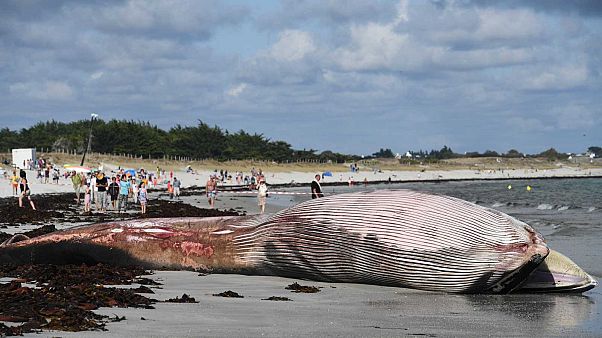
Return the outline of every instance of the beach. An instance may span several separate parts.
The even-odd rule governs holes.
[[[108,331],[62,332],[45,331],[34,336],[92,337],[239,336],[338,336],[353,337],[376,336],[431,336],[561,337],[572,336],[597,337],[602,335],[602,294],[598,287],[583,294],[456,295],[371,285],[318,282],[278,277],[212,274],[206,275],[188,271],[156,271],[149,277],[162,283],[160,287],[152,287],[154,299],[163,300],[188,294],[199,302],[188,304],[156,303],[154,309],[104,307],[93,311],[110,316],[124,316],[125,320],[107,323]],[[393,171],[352,173],[358,182],[350,186],[338,176],[351,174],[342,172],[324,177],[323,190],[328,195],[349,192],[385,189],[412,189],[454,196],[487,207],[499,210],[528,223],[545,236],[549,246],[562,252],[598,279],[602,274],[599,263],[602,259],[602,242],[598,235],[602,224],[601,169],[564,168],[527,171],[521,169],[483,172],[469,170],[439,171]],[[268,172],[264,175],[271,186],[266,211],[272,213],[309,199],[309,185],[314,172]],[[256,195],[247,190],[227,191],[231,186],[223,184],[216,203],[217,209],[249,214],[258,214]],[[202,187],[212,171],[208,170],[194,174],[178,171],[174,175],[181,179],[184,188],[180,203],[200,208],[208,206]],[[31,183],[34,194],[72,192],[70,184],[51,185]],[[284,288],[294,282],[319,287],[319,293],[292,293]],[[1,230],[13,233],[40,226],[29,224],[14,225]],[[151,192],[150,199],[171,202],[163,190]],[[225,298],[212,295],[229,290],[236,292],[245,298]],[[266,299],[273,297],[287,297],[291,301],[271,301]],[[57,228],[68,228],[74,224],[57,222]]]

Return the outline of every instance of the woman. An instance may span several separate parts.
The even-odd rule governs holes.
[[[263,214],[265,210],[266,201],[267,197],[267,186],[264,180],[259,181],[258,192],[258,204],[260,209],[260,213]]]
[[[144,214],[146,213],[147,196],[147,192],[144,181],[140,183],[138,191],[138,201],[140,202],[141,208],[141,213]]]
[[[31,194],[29,187],[27,183],[27,179],[26,178],[22,178],[20,182],[20,187],[21,193],[19,196],[19,207],[23,209],[23,203],[22,201],[25,196],[28,199],[33,210],[36,210],[35,206],[30,196]]]

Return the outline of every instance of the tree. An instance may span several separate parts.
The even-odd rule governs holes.
[[[373,153],[372,155],[377,158],[394,158],[395,156],[392,151],[392,150],[388,148],[386,149],[380,148],[379,152]]]

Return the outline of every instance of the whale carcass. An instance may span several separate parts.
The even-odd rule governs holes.
[[[378,191],[343,194],[307,201],[271,215],[193,218],[142,219],[97,224],[73,228],[30,239],[4,243],[0,249],[0,261],[16,264],[37,263],[104,263],[120,265],[135,264],[150,268],[195,269],[218,273],[234,273],[281,276],[331,282],[363,283],[456,293],[550,292],[555,291],[583,292],[597,285],[596,280],[564,256],[549,249],[542,236],[527,224],[501,212],[448,196],[405,190],[380,190]]]

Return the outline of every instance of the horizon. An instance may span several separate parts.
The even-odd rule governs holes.
[[[0,59],[5,60],[0,75],[4,80],[0,95],[0,127],[18,130],[51,120],[67,122],[89,119],[92,112],[106,121],[113,119],[143,121],[167,130],[176,125],[195,126],[199,121],[232,132],[242,131],[289,143],[293,149],[312,149],[367,156],[386,148],[396,153],[450,147],[455,153],[495,151],[501,154],[513,149],[532,155],[553,148],[562,153],[584,153],[588,147],[601,145],[602,98],[599,94],[602,83],[602,2],[593,0],[575,1],[508,1],[501,3],[486,1],[328,1],[267,1],[258,3],[244,0],[159,2],[136,0],[97,2],[7,0],[0,3]]]

